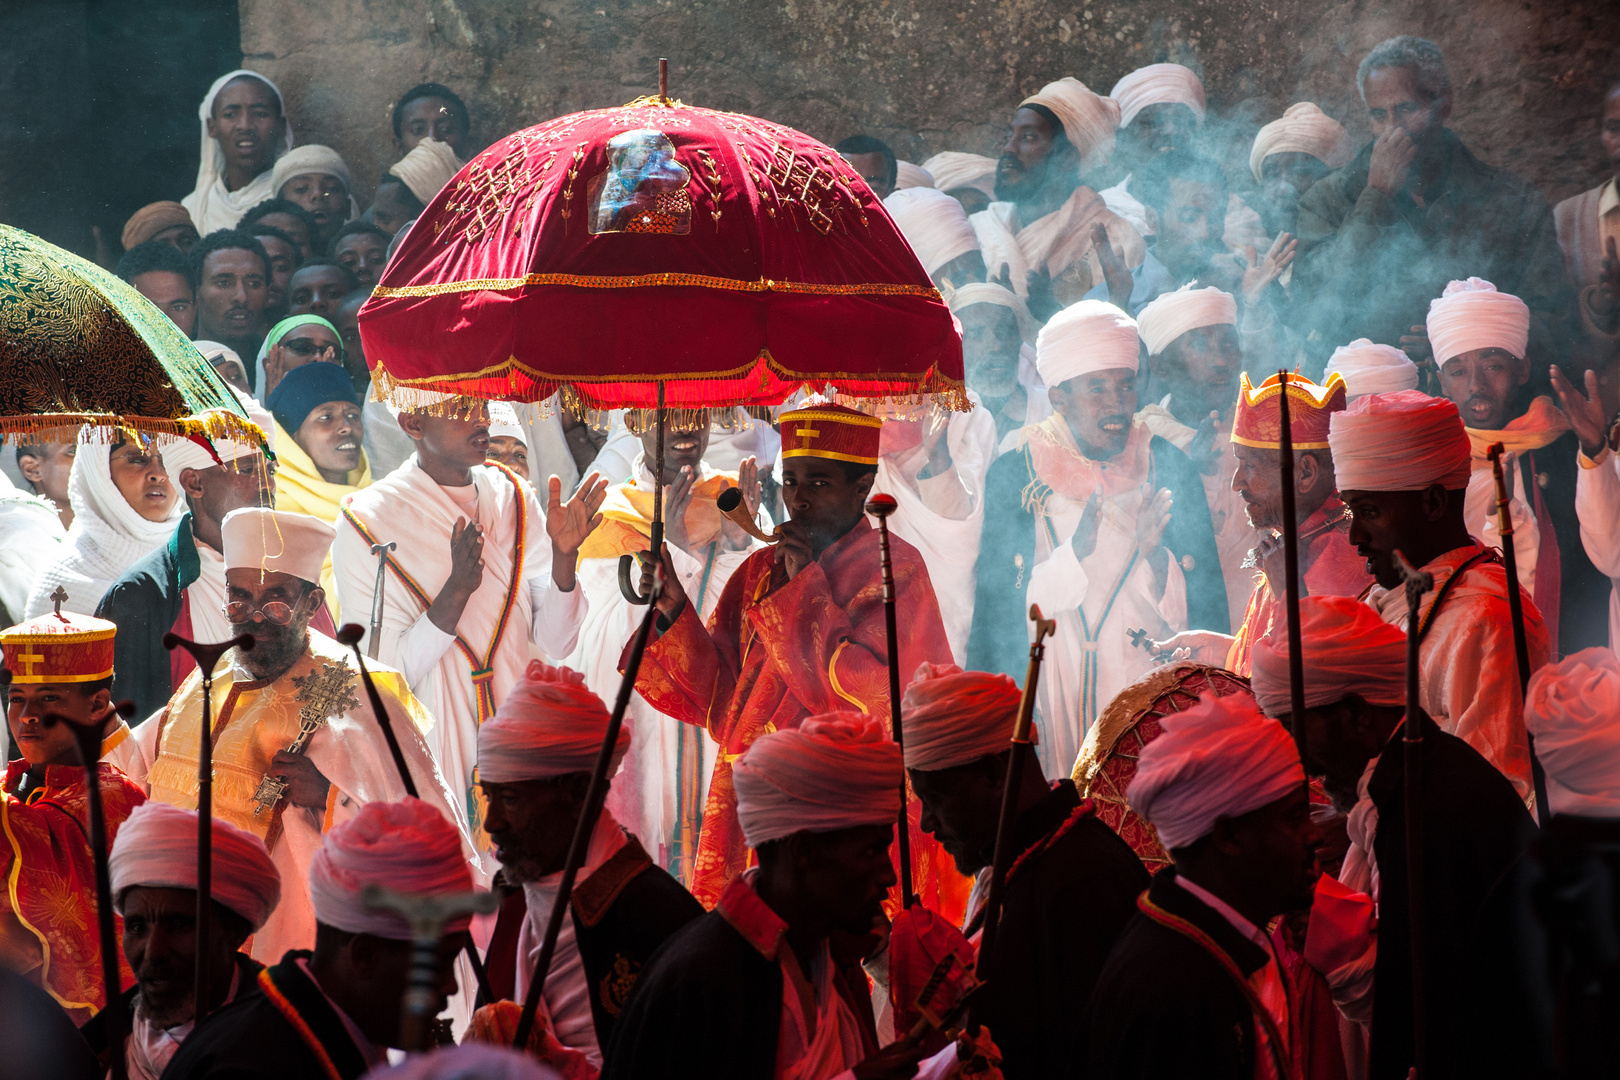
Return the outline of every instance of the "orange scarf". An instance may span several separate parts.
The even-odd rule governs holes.
[[[1026,506],[1045,501],[1038,490],[1043,487],[1078,504],[1084,504],[1095,491],[1110,498],[1140,487],[1148,477],[1151,465],[1150,446],[1152,434],[1143,424],[1133,422],[1126,448],[1112,460],[1100,462],[1087,458],[1080,450],[1062,414],[1054,413],[1040,423],[1026,427],[1018,435],[1024,444],[1036,477],[1025,497]]]
[[[1572,428],[1566,415],[1553,404],[1550,397],[1544,395],[1535,397],[1524,414],[1512,420],[1501,430],[1466,429],[1471,443],[1472,457],[1476,463],[1487,460],[1487,450],[1491,444],[1501,442],[1507,452],[1516,454],[1543,448],[1559,438]]]
[[[635,554],[646,549],[651,530],[654,492],[640,489],[631,481],[609,489],[601,510],[603,522],[586,540],[579,552],[580,560],[618,557],[623,554]],[[715,504],[720,494],[737,483],[737,473],[710,471],[705,467],[706,474],[696,482],[684,517],[690,548],[701,549],[719,534],[723,518]]]

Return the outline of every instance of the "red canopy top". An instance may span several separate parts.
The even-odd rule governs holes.
[[[775,404],[805,386],[843,398],[930,397],[943,406],[966,409],[961,341],[948,308],[878,199],[835,151],[796,131],[764,120],[650,98],[619,108],[573,114],[515,133],[478,155],[439,193],[413,226],[358,317],[366,356],[381,392],[406,405],[416,389],[494,399],[540,401],[561,389],[588,408],[651,407],[663,381],[668,408]]]

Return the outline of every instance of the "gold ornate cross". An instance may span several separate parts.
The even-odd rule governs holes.
[[[303,754],[311,738],[333,715],[346,713],[359,705],[354,688],[354,672],[342,658],[335,662],[322,660],[315,671],[290,679],[296,690],[295,699],[303,703],[299,712],[300,730],[285,751],[292,754]],[[288,783],[282,777],[266,773],[261,779],[253,797],[255,816],[276,805],[285,793]]]

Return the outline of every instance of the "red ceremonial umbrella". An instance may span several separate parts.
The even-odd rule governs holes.
[[[876,196],[836,152],[802,133],[764,120],[649,96],[619,108],[577,113],[514,133],[477,156],[433,199],[403,242],[358,317],[366,356],[380,393],[405,406],[419,390],[489,399],[543,401],[561,389],[570,405],[588,409],[657,408],[660,385],[670,409],[777,404],[805,385],[847,399],[926,396],[943,406],[966,410],[961,345],[945,303]]]

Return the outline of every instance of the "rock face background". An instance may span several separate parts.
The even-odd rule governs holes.
[[[1102,94],[1136,66],[1168,59],[1202,72],[1214,115],[1243,138],[1294,100],[1314,100],[1364,142],[1366,129],[1354,83],[1356,64],[1374,43],[1400,32],[1429,37],[1446,49],[1457,99],[1453,125],[1484,159],[1528,175],[1554,200],[1591,186],[1604,174],[1595,114],[1605,78],[1620,73],[1620,25],[1611,0],[1485,0],[1465,8],[1444,0],[1324,3],[1318,0],[657,0],[240,0],[243,64],[270,74],[287,94],[301,142],[325,142],[342,152],[365,188],[395,159],[388,114],[395,97],[419,81],[444,82],[468,100],[478,145],[567,111],[616,105],[656,89],[657,57],[671,58],[671,94],[692,103],[768,116],[831,142],[857,132],[876,134],[913,162],[948,148],[997,155],[1009,113],[1021,98],[1052,78],[1073,74]]]

